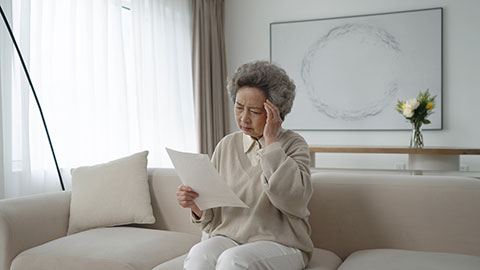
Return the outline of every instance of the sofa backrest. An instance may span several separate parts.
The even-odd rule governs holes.
[[[480,180],[472,178],[448,176],[422,176],[375,174],[331,173],[322,172],[312,174],[314,193],[309,205],[311,213],[312,239],[316,247],[332,251],[343,259],[354,251],[372,248],[388,248],[468,254],[480,256]],[[155,169],[149,169],[149,179],[153,209],[157,222],[146,227],[199,234],[200,230],[190,222],[189,210],[184,209],[177,204],[176,197],[177,188],[181,183],[174,169]]]
[[[148,168],[149,182],[152,206],[156,222],[151,225],[139,225],[142,227],[166,230],[190,233],[194,234],[201,235],[201,230],[195,225],[190,222],[190,211],[178,205],[176,197],[178,186],[182,184],[180,179],[174,169],[170,168]]]
[[[316,247],[324,248],[332,251],[344,259],[351,253],[358,250],[374,248],[388,248],[468,254],[480,256],[480,180],[472,178],[447,176],[390,175],[382,174],[326,173],[314,173],[312,177],[314,194],[309,206],[311,212],[312,238]]]

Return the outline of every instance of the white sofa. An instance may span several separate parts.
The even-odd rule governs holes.
[[[316,247],[312,261],[307,269],[328,270],[334,269],[347,270],[404,269],[427,270],[435,269],[462,270],[480,270],[480,179],[456,177],[339,173],[321,173],[312,174],[314,194],[310,204],[312,232],[312,239]],[[189,212],[177,205],[175,193],[180,181],[173,169],[149,169],[149,179],[152,202],[156,223],[148,226],[125,226],[93,229],[67,236],[70,200],[70,192],[59,192],[4,200],[0,200],[0,269],[6,270],[43,269],[90,269],[141,270],[182,269],[184,255],[200,238],[201,233],[189,220]]]

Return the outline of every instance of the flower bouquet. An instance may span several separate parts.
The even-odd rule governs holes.
[[[403,115],[412,125],[412,136],[410,142],[410,147],[415,148],[422,148],[424,145],[423,140],[423,136],[421,132],[422,125],[432,123],[426,118],[433,113],[433,109],[435,106],[435,100],[436,96],[430,96],[428,88],[424,93],[420,92],[417,98],[408,99],[407,101],[398,100],[397,105],[397,111]]]

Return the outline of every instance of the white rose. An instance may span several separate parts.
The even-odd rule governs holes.
[[[403,110],[403,115],[408,118],[412,117],[414,115],[414,111],[411,109],[407,107]]]
[[[408,100],[407,99],[405,106],[407,108],[413,111],[414,110],[418,108],[420,104],[417,99],[413,98]]]

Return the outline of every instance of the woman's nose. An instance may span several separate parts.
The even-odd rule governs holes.
[[[248,123],[250,119],[248,115],[248,111],[246,110],[242,112],[240,116],[240,120],[245,123]]]

